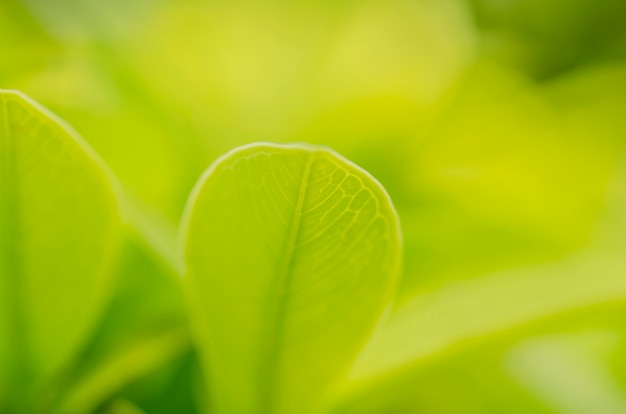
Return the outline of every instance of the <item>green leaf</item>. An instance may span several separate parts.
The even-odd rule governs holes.
[[[56,413],[73,413],[77,414],[92,413],[103,400],[114,395],[129,384],[146,375],[167,362],[179,356],[188,349],[188,335],[185,329],[172,330],[151,335],[147,335],[122,348],[116,353],[110,356],[81,378],[68,393],[68,396]]]
[[[626,279],[622,276],[626,270],[626,261],[619,255],[590,251],[557,263],[502,272],[473,280],[456,282],[417,296],[398,307],[365,348],[352,370],[341,406],[335,413],[364,413],[363,407],[369,407],[370,412],[387,412],[402,402],[411,401],[419,384],[416,380],[426,363],[447,360],[463,349],[478,344],[484,346],[504,335],[525,334],[528,326],[551,318],[623,301],[626,297]]]
[[[188,351],[189,345],[185,308],[179,278],[153,249],[149,242],[136,232],[128,229],[118,263],[116,287],[107,310],[101,319],[97,331],[91,337],[81,356],[81,362],[76,371],[68,376],[68,383],[61,384],[64,390],[61,402],[55,406],[54,412],[79,414],[92,412],[122,389],[150,375]]]
[[[120,237],[121,223],[115,194],[105,171],[84,143],[54,116],[18,92],[0,90],[0,379],[0,395],[7,395],[12,412],[31,411],[35,398],[33,394],[55,375],[67,364],[85,340],[108,296],[110,284],[110,272]]]
[[[336,384],[343,377],[390,301],[398,277],[401,258],[401,244],[397,217],[389,198],[379,183],[366,172],[328,149],[297,145],[253,144],[236,149],[217,161],[200,181],[188,205],[183,233],[187,286],[192,305],[196,332],[209,378],[211,403],[216,413],[310,413],[322,411]]]

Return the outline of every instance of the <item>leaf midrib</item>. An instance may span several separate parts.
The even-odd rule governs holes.
[[[259,412],[269,414],[277,412],[276,401],[280,393],[280,374],[281,368],[280,357],[284,340],[284,330],[287,306],[289,299],[289,292],[292,279],[295,259],[295,252],[300,232],[300,224],[312,166],[314,159],[314,152],[310,151],[308,155],[308,159],[300,181],[298,197],[289,227],[289,233],[279,258],[274,285],[276,293],[269,305],[276,305],[270,311],[270,317],[271,325],[267,331],[265,363],[261,365],[261,391]],[[264,379],[264,375],[269,376]]]
[[[15,144],[12,135],[11,119],[9,115],[8,101],[11,97],[0,91],[0,98],[2,109],[2,128],[0,140],[0,215],[0,254],[2,256],[3,270],[6,286],[4,293],[3,301],[6,305],[4,310],[9,334],[8,341],[10,385],[12,389],[9,395],[15,396],[13,404],[20,405],[22,386],[29,376],[28,359],[28,345],[26,328],[27,320],[23,304],[24,282],[24,273],[20,250],[21,241],[20,222],[19,189],[17,177],[17,165]]]

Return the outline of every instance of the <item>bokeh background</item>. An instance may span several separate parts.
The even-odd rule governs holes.
[[[404,274],[396,309],[409,319],[398,340],[404,347],[434,337],[444,338],[379,391],[356,396],[346,411],[381,413],[626,413],[626,1],[617,0],[264,0],[0,0],[0,88],[20,89],[64,118],[94,147],[123,185],[137,227],[152,235],[151,245],[165,257],[174,257],[177,227],[187,196],[197,179],[215,158],[236,146],[253,141],[306,142],[330,146],[368,170],[386,186],[400,214],[405,244]],[[193,413],[200,409],[194,398],[195,352],[173,333],[185,328],[184,306],[167,265],[137,242],[123,257],[115,298],[85,356],[86,364],[76,375],[78,385],[91,366],[113,366],[125,374],[110,374],[101,387],[150,413]],[[91,394],[78,388],[78,405]]]

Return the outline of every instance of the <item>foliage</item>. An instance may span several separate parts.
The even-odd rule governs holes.
[[[577,413],[626,411],[625,231],[626,41],[623,0],[485,1],[481,0],[347,1],[190,0],[174,1],[5,0],[0,6],[0,217],[0,413],[416,413]],[[15,89],[25,92],[80,130],[82,139],[63,120]]]

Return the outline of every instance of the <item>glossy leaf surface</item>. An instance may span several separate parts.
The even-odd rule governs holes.
[[[0,91],[0,381],[0,394],[18,402],[10,403],[12,412],[18,412],[33,403],[32,391],[51,379],[75,354],[91,329],[108,295],[111,265],[117,248],[121,225],[116,199],[107,175],[85,145],[55,117],[18,92]]]
[[[202,179],[190,201],[183,235],[189,292],[192,299],[196,328],[211,385],[210,397],[216,413],[312,413],[321,411],[336,381],[342,379],[388,303],[398,275],[401,254],[399,229],[396,214],[385,191],[369,174],[327,149],[297,145],[254,144],[237,149],[218,160]]]

